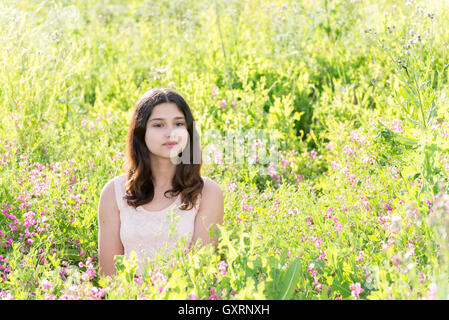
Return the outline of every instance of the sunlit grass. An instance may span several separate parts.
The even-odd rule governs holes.
[[[0,178],[0,298],[29,299],[402,299],[448,298],[447,271],[447,233],[449,154],[447,38],[448,4],[444,1],[421,2],[415,1],[217,1],[228,67],[227,71],[213,1],[119,1],[97,2],[81,1],[3,1],[0,5]],[[225,215],[216,253],[208,246],[188,253],[181,247],[167,257],[158,257],[145,277],[134,277],[132,261],[119,260],[119,275],[112,280],[97,276],[97,211],[100,192],[106,182],[121,172],[128,121],[137,99],[150,87],[172,87],[186,98],[197,122],[203,148],[203,173],[221,185],[225,198]],[[280,135],[278,160],[254,164],[226,161],[211,131],[224,137],[231,132],[242,132],[253,128]],[[239,137],[249,148],[254,143]]]

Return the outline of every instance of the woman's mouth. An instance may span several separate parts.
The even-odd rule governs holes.
[[[178,144],[176,143],[164,143],[166,144],[162,144],[165,146],[171,148],[176,145]]]

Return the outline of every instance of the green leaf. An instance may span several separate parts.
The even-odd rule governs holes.
[[[226,232],[225,228],[220,225],[218,225],[218,227],[222,235],[225,242],[229,249],[229,256],[228,256],[230,261],[233,261],[238,255],[236,251],[232,245]]]
[[[253,227],[251,231],[250,244],[249,256],[253,256],[252,255],[254,251],[254,249],[256,238],[256,227]]]
[[[410,138],[398,135],[395,138],[397,141],[404,145],[409,146],[414,146],[418,144],[418,141],[415,140]]]
[[[286,248],[284,248],[281,253],[280,258],[280,263],[279,261],[280,266],[284,265],[288,252],[288,249]]]
[[[284,277],[282,284],[282,286],[278,299],[283,300],[287,300],[291,298],[293,294],[297,284],[300,278],[301,272],[301,264],[299,259],[295,259],[294,261],[287,270]]]
[[[298,121],[301,120],[302,115],[306,112],[294,112],[292,119],[293,117],[293,119]]]
[[[118,255],[114,256],[115,263],[115,267],[118,273],[120,273],[124,272],[125,268],[124,263],[124,255]]]

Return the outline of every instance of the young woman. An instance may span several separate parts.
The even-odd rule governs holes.
[[[209,227],[222,223],[224,210],[223,194],[219,186],[209,178],[200,176],[201,162],[201,149],[191,110],[183,98],[172,89],[151,89],[142,96],[136,104],[127,135],[126,148],[126,162],[123,168],[124,174],[115,177],[106,183],[101,192],[98,210],[98,236],[100,273],[106,275],[115,275],[114,256],[119,255],[129,256],[132,251],[136,251],[140,272],[146,262],[162,250],[167,253],[181,237],[186,237],[187,243],[190,247],[199,240],[204,244],[212,243],[216,246],[217,239],[209,237]]]

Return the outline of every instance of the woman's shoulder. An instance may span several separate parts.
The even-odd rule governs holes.
[[[208,186],[213,185],[219,186],[218,185],[213,179],[209,178],[211,177],[202,176],[203,181],[205,186],[208,185]]]
[[[212,179],[211,178],[202,176],[204,183],[203,191],[202,193],[203,195],[207,194],[210,195],[214,195],[216,196],[223,193],[222,192],[221,187],[219,186],[217,182],[216,182]]]
[[[200,207],[199,214],[202,215],[215,215],[222,216],[223,212],[224,204],[223,193],[220,186],[213,179],[206,177],[202,177],[204,182],[203,189],[201,193]]]
[[[111,180],[119,180],[121,181],[126,179],[126,175],[125,174],[121,174],[119,175],[118,175],[112,178]]]
[[[103,189],[114,189],[115,185],[124,181],[125,179],[125,175],[123,174],[119,175],[117,175],[113,177],[106,181],[106,182],[103,187]]]
[[[104,185],[101,191],[99,201],[99,209],[101,212],[105,212],[104,216],[110,215],[106,212],[116,212],[120,208],[117,201],[119,189],[119,184],[115,182],[122,176],[116,176],[109,179]]]
[[[123,173],[122,175],[118,175],[111,178],[104,184],[102,189],[101,194],[102,195],[109,200],[109,199],[113,199],[117,197],[117,194],[120,194],[120,192],[125,181],[125,176]]]

